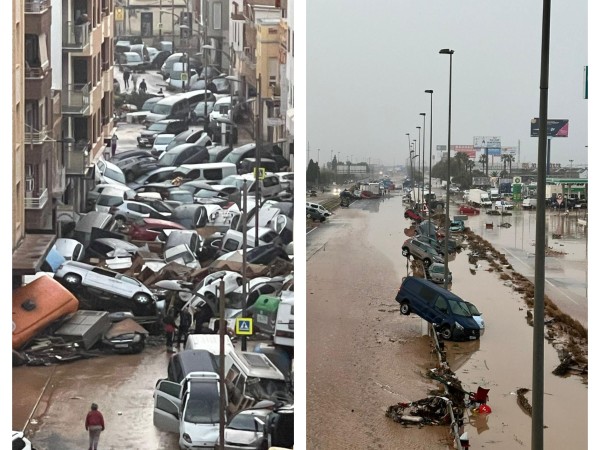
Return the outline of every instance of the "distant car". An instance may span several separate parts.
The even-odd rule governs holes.
[[[137,279],[106,269],[75,261],[66,261],[56,271],[54,278],[71,291],[77,294],[80,288],[85,288],[94,300],[100,300],[98,303],[102,310],[129,310],[135,315],[152,316],[157,314],[156,302],[158,298],[153,292]],[[106,295],[130,301],[129,302],[117,301],[111,304],[101,301]]]
[[[445,265],[442,263],[432,263],[427,269],[427,274],[429,279],[435,283],[440,284],[444,283],[445,271]],[[448,270],[448,282],[452,284],[452,272]]]
[[[450,233],[451,232],[461,232],[465,230],[465,228],[464,221],[460,220],[454,220],[456,221],[451,221],[449,228]]]
[[[139,148],[147,147],[151,148],[157,135],[164,133],[171,133],[176,135],[188,129],[188,127],[184,120],[172,119],[164,119],[151,124],[147,128],[142,130],[137,138],[138,146]]]
[[[248,450],[261,450],[269,448],[268,442],[269,442],[268,436],[261,427],[257,426],[257,419],[264,423],[268,423],[268,417],[274,409],[274,403],[270,401],[261,401],[251,408],[240,411],[234,416],[231,419],[225,428],[224,435],[225,441],[224,450],[236,450],[242,448]],[[237,444],[243,442],[243,447]],[[218,438],[216,448],[219,444]],[[265,407],[260,408],[264,403]]]
[[[174,138],[176,134],[170,133],[163,133],[157,135],[154,141],[151,151],[152,155],[158,158],[166,149],[168,145]]]
[[[318,221],[323,222],[325,221],[327,217],[325,215],[315,208],[307,206],[306,209],[306,215],[307,219],[310,219],[314,221]]]
[[[512,202],[504,200],[497,200],[494,205],[494,209],[502,211],[510,210],[514,209],[514,205]]]
[[[420,222],[424,220],[425,218],[419,214],[419,213],[414,210],[409,208],[410,209],[405,210],[404,215],[405,218],[408,218],[416,222]]]
[[[148,62],[144,61],[140,54],[136,52],[125,52],[118,54],[118,62],[119,70],[122,72],[124,68],[128,68],[134,72],[143,72],[148,66]]]
[[[167,206],[164,202],[159,201],[155,202],[155,205],[151,205],[147,202],[138,197],[135,198],[141,201],[125,200],[120,204],[112,207],[109,212],[115,217],[115,221],[123,223],[143,218],[150,218],[166,220],[172,220],[173,210]]]
[[[136,190],[147,184],[160,183],[172,180],[172,173],[178,168],[174,166],[166,166],[164,167],[159,167],[141,175],[133,181],[128,183],[128,184],[132,189]]]
[[[213,110],[215,101],[208,101],[206,102],[199,102],[191,113],[191,122],[195,124],[203,124]]]
[[[422,261],[425,267],[429,267],[433,262],[442,263],[445,261],[439,256],[437,251],[432,247],[430,245],[420,241],[415,238],[410,238],[405,241],[402,246],[402,255],[408,258],[412,255],[414,258]]]
[[[145,218],[132,222],[129,228],[128,233],[131,240],[148,241],[154,241],[162,235],[162,231],[166,229],[182,230],[186,230],[186,227],[176,222],[158,219]]]
[[[323,206],[321,204],[310,202],[306,202],[306,207],[310,207],[315,209],[322,213],[325,217],[329,217],[333,214]]]
[[[464,205],[460,205],[459,209],[459,213],[461,214],[472,215],[480,214],[480,210],[470,205],[462,204]]]

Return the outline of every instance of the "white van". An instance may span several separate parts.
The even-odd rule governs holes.
[[[320,204],[311,202],[306,202],[306,207],[308,207],[316,209],[325,216],[328,217],[332,215],[332,213]]]
[[[282,295],[282,300],[278,306],[275,329],[275,332],[273,336],[273,341],[275,345],[278,345],[290,347],[294,347],[294,300],[293,291],[285,291],[290,293],[284,299]]]
[[[214,162],[216,163],[186,164],[180,165],[173,173],[173,178],[180,177],[188,181],[195,180],[199,180],[216,181],[220,183],[222,179],[237,173],[236,165],[232,163]]]

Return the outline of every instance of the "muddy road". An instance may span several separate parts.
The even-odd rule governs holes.
[[[421,375],[427,368],[435,366],[428,339],[422,336],[422,320],[416,315],[401,316],[394,298],[402,278],[410,272],[400,250],[409,223],[404,217],[400,196],[382,201],[363,200],[355,203],[348,209],[337,209],[334,218],[307,235],[307,448],[381,448],[452,448],[446,427],[406,428],[385,418],[386,407],[401,401],[407,402],[424,398],[432,386],[429,379]],[[468,261],[467,251],[463,251],[449,264],[453,275],[452,291],[479,307],[486,322],[486,332],[479,341],[464,343],[447,342],[449,364],[466,388],[473,391],[480,385],[489,389],[491,415],[479,417],[468,416],[466,428],[473,448],[530,448],[531,420],[517,404],[516,391],[520,388],[532,388],[532,329],[525,320],[527,306],[522,298],[494,272],[488,272],[485,260],[475,268]],[[550,374],[559,362],[556,350],[547,342],[545,348],[545,449],[587,449],[587,386],[579,376],[561,377]],[[567,280],[576,261],[586,259],[576,251],[565,259],[571,268],[554,278]],[[508,229],[501,228],[504,250],[519,248],[510,243],[516,239]],[[482,215],[468,223],[474,230],[492,216]],[[532,243],[523,236],[523,252],[534,252],[524,247]],[[582,318],[587,316],[587,302],[579,311]]]

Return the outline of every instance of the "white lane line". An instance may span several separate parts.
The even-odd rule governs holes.
[[[557,290],[569,300],[576,305],[579,305],[579,303],[568,295],[567,292],[560,288],[556,285],[551,282],[547,279],[545,279],[545,282],[555,289]],[[520,262],[524,265],[529,268],[529,265],[510,251],[506,248],[503,248],[504,251]]]

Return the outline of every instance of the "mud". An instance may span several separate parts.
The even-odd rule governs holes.
[[[406,237],[404,230],[409,225],[402,215],[404,209],[398,197],[367,205],[364,200],[347,210],[336,210],[336,218],[308,240],[312,255],[307,263],[307,284],[310,294],[307,303],[307,396],[308,448],[339,448],[338,443],[350,448],[444,448],[448,428],[442,434],[437,427],[427,427],[426,431],[395,424],[400,430],[390,427],[386,417],[377,416],[383,408],[401,401],[408,402],[423,398],[428,381],[421,376],[425,366],[434,367],[436,363],[429,350],[416,344],[428,339],[421,336],[422,322],[417,316],[400,317],[394,298],[402,277],[411,273],[411,268],[400,254],[400,245]],[[494,262],[483,261],[469,262],[468,251],[462,251],[451,263],[454,292],[477,305],[486,321],[486,332],[479,341],[463,343],[446,342],[448,360],[465,387],[474,391],[479,386],[490,388],[491,415],[468,415],[466,421],[472,448],[529,448],[531,439],[531,420],[519,406],[517,390],[532,388],[532,329],[527,323],[527,305],[522,292],[514,290],[512,281],[501,277]],[[587,388],[580,376],[558,377],[551,372],[561,363],[556,350],[548,340],[545,345],[544,398],[545,449],[587,448]],[[362,391],[347,392],[348,385],[368,386],[368,373],[387,379],[388,395],[363,387]],[[386,341],[402,342],[402,364],[391,366],[380,363],[397,355]],[[359,419],[341,409],[354,396],[359,397],[363,413]],[[365,427],[377,436],[379,440],[365,439]],[[558,257],[577,261],[586,258],[570,254]],[[495,227],[491,231],[500,233],[513,228]],[[468,224],[474,228],[484,220],[470,220]],[[374,299],[380,299],[377,311],[372,310]],[[338,376],[338,384],[325,380]],[[381,340],[381,329],[387,332]],[[581,248],[580,242],[571,245]]]

